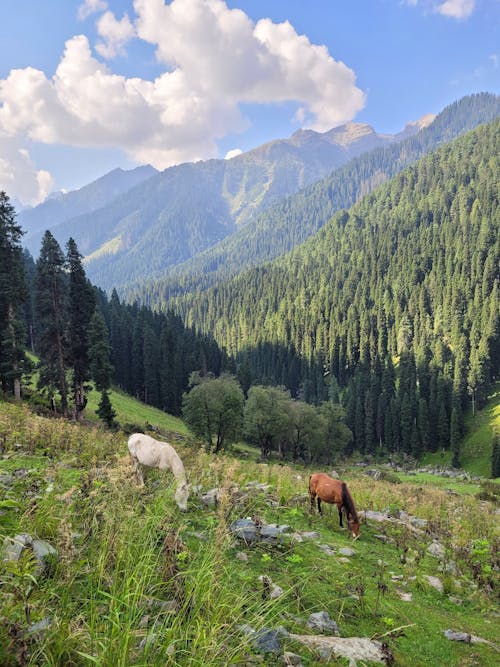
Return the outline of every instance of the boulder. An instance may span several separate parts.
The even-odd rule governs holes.
[[[337,623],[330,618],[329,614],[325,611],[321,611],[310,615],[306,624],[309,628],[318,630],[323,633],[332,633],[339,636],[340,632]]]

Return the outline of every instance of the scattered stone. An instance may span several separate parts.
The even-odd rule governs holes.
[[[236,559],[237,559],[242,562],[248,562],[248,555],[244,552],[238,552],[236,555]]]
[[[443,593],[444,589],[441,580],[437,577],[429,575],[424,575],[427,581],[431,587],[432,587],[440,593]]]
[[[146,614],[140,619],[139,623],[139,627],[142,628],[147,627],[147,626],[149,622],[150,616]]]
[[[321,611],[310,615],[306,624],[310,628],[318,630],[323,633],[332,633],[338,636],[340,633],[337,623],[330,618],[329,614],[325,611]]]
[[[275,599],[281,596],[284,592],[282,588],[276,584],[266,575],[262,575],[257,578],[263,583],[265,589],[266,595],[269,599]]]
[[[427,549],[427,553],[432,556],[440,560],[444,560],[446,555],[445,550],[442,544],[437,541],[433,541]]]
[[[256,522],[249,518],[235,520],[230,527],[231,532],[238,538],[248,543],[258,540],[264,542],[274,544],[287,532],[290,530],[290,526],[286,525],[268,524],[257,525]]]
[[[47,541],[34,539],[32,542],[31,548],[32,548],[38,563],[35,573],[38,575],[47,572],[51,564],[51,559],[57,558],[57,550]]]
[[[22,553],[25,548],[32,545],[32,538],[27,534],[19,534],[14,536],[14,538],[6,537],[3,542],[2,557],[4,561],[18,561],[20,558]]]
[[[444,636],[451,641],[455,641],[476,644],[485,644],[494,648],[497,652],[500,651],[500,646],[492,642],[481,637],[460,631],[456,631],[448,629],[443,632]]]
[[[28,469],[24,468],[21,468],[14,471],[13,472],[13,476],[18,479],[26,477],[29,473]]]
[[[345,557],[340,557],[339,559],[338,557],[338,562],[346,564],[350,563],[350,562],[349,558]]]
[[[410,593],[396,589],[396,593],[402,601],[411,602],[412,602],[412,593]]]
[[[283,636],[280,629],[275,630],[267,628],[263,628],[263,629],[254,633],[253,642],[254,647],[258,652],[265,653],[281,653],[281,645]]]
[[[281,664],[287,667],[302,667],[302,661],[300,656],[291,652],[285,651],[283,655],[280,660]]]
[[[27,630],[27,634],[34,635],[38,637],[42,637],[52,624],[52,620],[48,617],[47,617],[29,626]]]
[[[340,479],[340,477],[337,471],[336,470],[331,470],[329,473],[328,472],[329,476],[335,479]]]
[[[319,547],[326,555],[332,556],[336,554],[336,551],[326,544],[320,544]]]
[[[300,535],[303,539],[316,539],[320,538],[320,534],[318,532],[314,531],[310,531],[308,532],[301,532]]]
[[[383,664],[389,664],[393,658],[389,652],[380,642],[364,637],[357,638],[357,637],[344,638],[336,637],[327,637],[315,635],[297,635],[291,634],[290,638],[303,644],[319,652],[323,658],[329,660],[332,656],[345,658],[351,661],[370,661]]]
[[[344,548],[339,549],[339,552],[342,556],[351,557],[356,555],[356,553],[353,549],[346,547],[342,547]]]
[[[0,477],[0,484],[4,486],[5,487],[11,486],[14,481],[14,477],[12,475],[8,474],[1,474]]]
[[[199,495],[199,498],[202,503],[207,506],[216,506],[220,495],[220,489],[214,488],[204,493]]]

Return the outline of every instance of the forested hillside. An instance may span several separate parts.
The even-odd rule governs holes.
[[[204,289],[222,280],[226,280],[248,268],[259,265],[287,252],[313,234],[329,220],[336,211],[352,206],[357,200],[424,155],[482,123],[491,121],[500,114],[500,97],[484,93],[463,98],[442,111],[429,126],[403,141],[377,148],[361,155],[316,183],[289,197],[248,222],[245,226],[212,247],[178,267],[164,268],[165,277],[149,280],[147,274],[135,283],[128,278],[119,290],[130,300],[138,299],[150,305],[163,305],[175,294]]]
[[[369,125],[350,123],[327,132],[299,131],[288,139],[273,141],[229,160],[217,159],[175,165],[159,173],[148,167],[142,167],[132,172],[112,172],[89,186],[47,202],[23,215],[21,223],[34,232],[25,240],[32,254],[38,254],[43,231],[49,228],[60,244],[72,236],[85,256],[90,277],[103,288],[112,289],[115,285],[134,281],[160,274],[167,268],[184,261],[222,240],[262,211],[365,151],[397,140],[399,135],[378,135]],[[408,126],[401,136],[417,132],[420,126],[418,122]],[[149,177],[139,180],[136,176],[148,173]],[[114,195],[111,185],[119,185]],[[128,177],[130,185],[123,188]]]
[[[480,406],[500,368],[499,233],[498,191],[500,120],[477,129],[416,163],[349,210],[338,213],[317,235],[286,256],[199,294],[191,294],[177,300],[176,307],[186,322],[212,334],[249,369],[253,380],[283,384],[309,401],[319,401],[334,393],[341,393],[357,448],[363,452],[403,450],[417,455],[423,450],[457,446],[462,430],[462,412],[466,405]]]

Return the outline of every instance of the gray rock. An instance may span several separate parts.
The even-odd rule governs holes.
[[[41,574],[47,572],[48,568],[49,568],[51,559],[57,558],[57,550],[49,543],[47,541],[34,539],[32,543],[32,548],[38,563],[36,570],[36,574]]]
[[[285,651],[283,655],[280,660],[281,664],[287,667],[302,667],[301,656],[298,655],[291,652]]]
[[[264,524],[259,531],[261,539],[265,541],[269,539],[273,540],[281,536],[290,530],[290,525]]]
[[[209,506],[216,506],[220,492],[219,488],[214,488],[199,496],[200,500],[204,505]]]
[[[437,577],[429,575],[424,575],[429,585],[442,594],[444,590],[441,580]]]
[[[32,544],[32,538],[27,534],[18,534],[13,538],[7,537],[4,539],[2,551],[2,559],[5,561],[15,562],[19,560],[24,549]]]
[[[301,532],[300,535],[303,539],[316,539],[320,538],[320,534],[318,532],[314,531],[308,531],[310,532],[305,531],[307,532]]]
[[[440,560],[444,560],[446,555],[445,550],[442,544],[437,541],[433,541],[427,549],[427,553],[432,556]]]
[[[242,562],[248,562],[248,555],[244,552],[238,552],[236,555],[236,559]]]
[[[453,603],[458,605],[462,605],[463,604],[463,600],[460,598],[455,596],[451,596],[451,594],[448,599]]]
[[[255,523],[250,519],[240,519],[233,522],[230,527],[231,532],[238,538],[243,540],[246,542],[251,542],[257,539],[257,529]]]
[[[14,477],[12,475],[8,474],[1,474],[0,477],[0,484],[4,486],[5,487],[11,486],[14,481]]]
[[[259,652],[266,653],[274,653],[276,654],[281,652],[282,635],[280,631],[267,628],[263,628],[255,633],[252,641],[255,649]]]
[[[342,547],[344,548],[339,549],[339,553],[344,556],[349,557],[355,556],[357,554],[356,553],[353,549],[346,547]]]
[[[319,547],[326,555],[332,556],[336,554],[336,551],[326,544],[320,544]]]
[[[404,592],[406,591],[396,590],[396,593],[402,601],[411,602],[412,602],[412,593]]]
[[[13,473],[14,477],[19,479],[28,476],[29,472],[28,469],[24,468],[19,468],[21,469],[16,469]]]
[[[44,635],[47,630],[49,629],[52,624],[52,620],[48,617],[47,617],[33,624],[28,627],[27,632],[30,635],[35,635],[40,637]]]
[[[327,611],[321,611],[310,615],[306,624],[310,628],[318,630],[323,633],[333,634],[338,636],[340,633],[339,629],[335,621],[332,620],[329,615]]]
[[[472,639],[472,635],[468,633],[463,632],[459,632],[451,630],[445,630],[443,634],[448,639],[452,641],[456,641],[468,643],[471,643]]]
[[[340,479],[340,477],[337,471],[333,470],[332,469],[329,473],[328,472],[329,476],[335,479]]]

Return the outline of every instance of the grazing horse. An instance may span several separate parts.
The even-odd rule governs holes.
[[[138,482],[143,486],[144,480],[140,466],[155,467],[161,470],[170,469],[173,473],[177,481],[177,488],[175,494],[175,500],[178,506],[182,511],[186,511],[189,492],[184,466],[179,456],[173,447],[169,443],[158,441],[147,435],[140,433],[136,433],[131,435],[128,441],[128,447]]]
[[[343,527],[342,518],[342,508],[345,511],[349,529],[356,540],[359,536],[359,529],[360,523],[352,497],[345,482],[332,478],[324,473],[314,473],[309,480],[309,488],[311,507],[311,512],[314,512],[314,500],[317,499],[318,511],[322,516],[321,501],[337,505],[339,516],[340,526]]]

